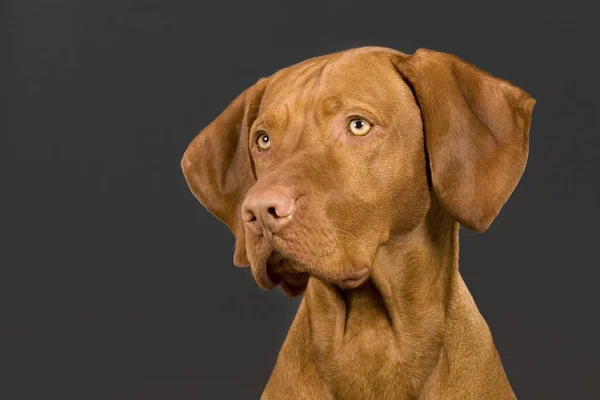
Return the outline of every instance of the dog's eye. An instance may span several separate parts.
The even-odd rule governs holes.
[[[368,134],[372,127],[370,123],[363,119],[355,118],[357,119],[352,119],[349,123],[349,129],[351,134],[357,136],[363,136],[367,134]]]
[[[261,132],[257,139],[257,143],[259,148],[261,151],[265,151],[269,149],[271,145],[270,139],[267,133],[263,131],[264,132]]]

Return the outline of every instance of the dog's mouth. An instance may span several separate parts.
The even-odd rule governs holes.
[[[289,297],[295,297],[304,293],[310,276],[308,272],[302,272],[295,269],[293,260],[284,256],[283,254],[276,250],[274,250],[267,259],[266,264],[266,277],[270,282],[272,287],[279,285],[282,289],[285,295]]]
[[[272,289],[279,285],[286,296],[291,297],[295,297],[303,294],[306,289],[311,274],[304,269],[298,262],[276,250],[272,250],[267,256],[265,261],[261,264],[254,271],[255,280],[261,288],[268,290]],[[364,284],[370,277],[370,272],[368,268],[356,269],[336,279],[326,279],[326,280],[342,289],[354,289]]]
[[[282,289],[285,295],[289,297],[295,297],[304,293],[310,276],[309,272],[299,271],[297,263],[277,250],[272,250],[263,258],[264,262],[258,262],[253,269],[253,275],[258,285],[263,289],[270,290],[279,285]]]

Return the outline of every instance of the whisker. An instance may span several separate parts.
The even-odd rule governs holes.
[[[368,246],[368,244],[366,242],[359,238],[355,235],[351,233],[346,231],[339,228],[333,227],[333,229],[343,233],[346,234],[347,237],[350,237],[354,239],[360,243],[364,246]]]
[[[246,283],[247,284],[253,281],[254,279],[252,274],[251,273],[250,268],[244,268],[245,271]]]
[[[347,235],[340,234],[336,234],[335,236],[338,240],[339,239],[345,243],[348,244],[350,243],[350,241],[346,239],[355,239],[354,237]]]

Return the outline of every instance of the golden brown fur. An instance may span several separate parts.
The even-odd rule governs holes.
[[[312,58],[262,79],[244,92],[189,145],[181,164],[190,188],[202,204],[230,227],[236,237],[235,265],[250,266],[258,284],[268,290],[279,284],[290,297],[305,293],[262,399],[509,399],[514,398],[488,328],[458,271],[458,223],[478,232],[486,230],[518,183],[527,160],[529,128],[534,100],[522,90],[451,55],[423,49],[410,56],[391,49],[368,47]],[[284,228],[275,229],[249,212],[272,192],[295,206]],[[374,124],[367,136],[348,135],[348,119],[359,116]],[[271,148],[262,152],[257,146],[257,134],[268,131]],[[366,271],[368,278],[355,280]]]

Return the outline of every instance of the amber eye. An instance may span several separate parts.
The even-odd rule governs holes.
[[[357,118],[353,119],[349,122],[349,129],[351,134],[357,136],[364,136],[369,133],[372,127],[370,123],[363,119]]]
[[[269,149],[271,145],[270,139],[267,133],[263,131],[264,132],[261,132],[257,139],[257,143],[259,148],[261,151],[265,151]]]

